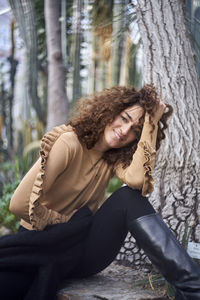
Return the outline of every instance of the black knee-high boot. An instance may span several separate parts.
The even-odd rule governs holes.
[[[172,232],[163,221],[158,214],[152,214],[130,221],[129,222],[128,227],[133,236],[152,262],[169,283],[175,286],[177,293],[176,300],[200,300],[200,268],[191,258],[185,250],[180,244]]]

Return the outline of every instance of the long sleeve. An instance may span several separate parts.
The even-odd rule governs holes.
[[[52,185],[58,176],[63,172],[67,165],[70,158],[70,152],[67,146],[59,136],[66,131],[66,127],[65,125],[55,128],[52,132],[47,134],[43,137],[41,145],[40,158],[30,170],[23,179],[13,195],[10,205],[10,211],[19,216],[32,225],[32,229],[39,230],[44,229],[47,225],[59,223],[68,221],[69,217],[61,214],[46,207],[40,203],[40,197],[49,190]],[[20,199],[28,193],[30,193],[30,200],[28,204],[24,206],[22,200],[20,203]],[[27,220],[27,211],[28,209],[29,220]]]
[[[37,196],[40,189],[42,195],[43,194],[47,193],[52,186],[56,179],[65,169],[70,159],[69,149],[60,137],[55,143],[52,148],[48,155],[48,159],[45,165],[41,165],[41,168],[44,168],[45,173],[44,174],[41,182],[42,173],[39,173],[36,181],[33,188],[32,193],[36,193]],[[65,222],[69,220],[68,216],[63,215],[53,210],[49,209],[38,201],[29,206],[29,214],[32,225],[34,229],[42,230],[45,226]]]
[[[154,130],[149,122],[145,122],[143,126],[141,137],[131,163],[128,167],[124,169],[121,165],[117,166],[115,170],[115,175],[119,178],[125,183],[129,186],[136,189],[142,189],[142,194],[145,195],[153,191],[153,187],[154,181],[152,175],[155,163],[155,157],[156,151],[155,151],[158,128],[156,124]]]

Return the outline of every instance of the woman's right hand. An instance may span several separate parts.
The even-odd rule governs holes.
[[[164,102],[160,101],[159,101],[157,105],[156,109],[153,116],[151,116],[151,118],[154,123],[158,123],[162,116],[165,111],[166,107],[166,104]],[[147,112],[146,111],[145,118],[145,122],[149,122],[150,114]]]

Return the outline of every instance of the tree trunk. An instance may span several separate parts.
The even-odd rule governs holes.
[[[92,34],[91,41],[91,49],[92,47],[91,56],[91,63],[89,64],[89,68],[88,73],[89,71],[88,82],[88,93],[90,94],[96,91],[96,77],[97,59],[96,55],[97,51],[96,52],[97,44],[97,38],[94,30],[91,30]]]
[[[61,46],[61,26],[59,20],[60,16],[61,0],[57,1],[45,0],[45,13],[46,35],[47,41],[48,63],[48,107],[47,126],[47,130],[51,130],[53,126],[59,125],[66,122],[68,117],[68,103],[66,94],[66,90],[65,81],[66,81],[65,74],[65,68],[63,62]]]
[[[178,235],[181,238],[188,224],[192,228],[192,233],[190,239],[194,241],[200,241],[200,227],[199,223],[200,209],[200,133],[198,129],[200,128],[200,89],[198,76],[196,70],[193,51],[191,47],[190,40],[187,29],[184,6],[184,1],[177,0],[159,1],[151,1],[139,0],[137,10],[140,34],[143,45],[143,77],[144,83],[153,82],[160,92],[161,98],[166,102],[172,105],[174,109],[174,113],[171,119],[166,137],[158,153],[155,171],[155,190],[150,199],[154,205],[166,220],[169,225]]]
[[[117,85],[119,84],[120,76],[121,64],[122,52],[124,40],[124,34],[123,30],[124,20],[124,12],[125,0],[114,0],[113,15],[113,35],[112,37],[113,41],[112,50],[112,85]]]
[[[61,45],[62,51],[63,63],[66,68],[67,60],[67,52],[66,54],[67,46],[67,35],[66,30],[67,32],[66,25],[66,0],[61,0]]]
[[[100,77],[100,89],[101,91],[106,88],[106,83],[107,85],[106,80],[106,76],[107,66],[107,62],[102,59],[100,61],[100,72],[101,70]]]
[[[28,60],[28,80],[29,80],[28,84],[29,94],[34,108],[40,121],[45,123],[46,117],[44,110],[40,102],[37,91],[38,83],[38,68],[37,63],[38,65],[37,52],[37,41],[35,13],[34,6],[31,0],[18,0],[20,1],[9,0],[10,5],[12,9],[15,19],[19,26],[20,33],[25,45],[27,51],[26,53]]]
[[[17,62],[14,57],[15,55],[15,48],[14,29],[14,22],[12,19],[11,26],[11,31],[10,29],[11,35],[11,53],[9,58],[10,66],[10,86],[11,84],[9,99],[9,119],[7,131],[8,135],[8,151],[10,155],[11,158],[13,154],[13,116],[12,112],[13,108],[14,88],[15,84],[15,76],[16,72]]]
[[[73,9],[73,24],[72,28],[73,36],[72,53],[73,71],[73,91],[72,100],[75,101],[81,96],[81,86],[80,67],[80,57],[81,37],[81,0],[74,0]]]
[[[137,63],[137,53],[139,49],[140,45],[140,41],[136,44],[130,41],[131,45],[130,43],[129,54],[128,65],[127,70],[128,68],[128,84],[131,85],[135,86],[137,88],[141,88],[141,76],[142,78],[141,70],[138,68]]]
[[[6,127],[6,106],[7,108],[6,101],[6,96],[5,85],[4,80],[1,80],[0,85],[0,163],[1,163],[7,159],[9,158],[4,155],[8,153],[7,152],[4,148],[4,140],[3,142],[4,134],[4,130]]]

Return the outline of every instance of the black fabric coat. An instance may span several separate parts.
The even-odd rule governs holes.
[[[65,279],[73,268],[77,265],[81,257],[83,242],[87,234],[92,218],[92,214],[88,207],[85,206],[76,212],[68,222],[49,226],[42,231],[33,231],[23,230],[17,234],[5,236],[0,239],[0,271],[8,270],[15,271],[24,271],[33,274],[33,281],[30,288],[25,297],[24,300],[56,300],[56,293],[59,287],[61,280]]]

